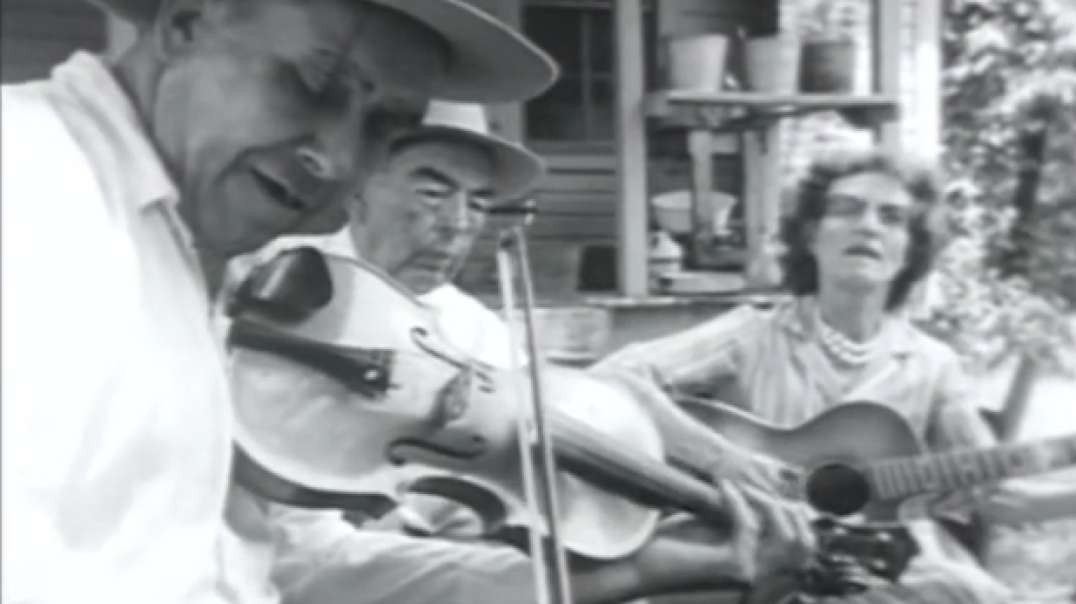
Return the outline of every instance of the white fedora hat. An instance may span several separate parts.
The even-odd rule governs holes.
[[[493,156],[495,173],[494,185],[498,198],[508,201],[518,199],[530,191],[535,183],[545,172],[545,163],[539,156],[520,145],[491,133],[486,111],[482,105],[434,99],[430,101],[421,125],[397,138],[395,144],[405,144],[410,141],[433,139],[456,139],[468,141],[488,150]]]
[[[509,102],[529,99],[545,91],[557,77],[557,65],[550,56],[522,35],[499,20],[461,0],[355,0],[374,3],[405,14],[431,28],[446,40],[452,51],[448,73],[435,92],[438,97],[454,100],[480,102]],[[89,0],[100,6],[136,23],[150,23],[156,14],[161,0]]]

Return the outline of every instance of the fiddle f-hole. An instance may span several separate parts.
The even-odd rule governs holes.
[[[410,335],[413,343],[421,350],[427,353],[432,357],[442,361],[458,369],[462,370],[468,368],[468,363],[453,357],[450,352],[435,345],[432,334],[424,327],[418,326],[411,328]]]
[[[855,468],[839,463],[829,463],[816,468],[807,476],[806,495],[808,503],[816,510],[837,516],[847,516],[860,511],[867,505],[870,499],[870,487],[865,477]]]
[[[442,512],[452,509],[450,501],[463,507],[481,523],[480,533],[468,537],[481,537],[493,534],[503,530],[508,511],[501,499],[485,488],[469,482],[449,477],[427,476],[418,479],[409,485],[408,492],[412,494],[423,495],[442,498],[449,507],[439,507]],[[453,514],[460,514],[458,508]],[[435,510],[440,506],[434,506]]]

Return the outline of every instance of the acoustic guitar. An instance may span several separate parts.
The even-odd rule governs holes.
[[[783,429],[763,421],[740,409],[702,399],[680,398],[680,402],[695,416],[737,444],[769,455],[802,470],[799,487],[805,501],[817,511],[839,517],[861,514],[871,522],[901,521],[915,509],[905,504],[930,494],[950,492],[1014,477],[1033,475],[1076,465],[1076,434],[1034,442],[1002,445],[989,448],[930,453],[905,419],[891,408],[876,403],[858,402],[833,407],[797,428]]]

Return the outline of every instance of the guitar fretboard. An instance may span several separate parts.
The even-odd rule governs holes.
[[[921,456],[889,459],[871,464],[866,472],[875,496],[880,499],[898,499],[931,492],[954,490],[1014,477],[1042,473],[1076,464],[1076,435],[1032,443],[1001,446],[988,449],[960,451]]]

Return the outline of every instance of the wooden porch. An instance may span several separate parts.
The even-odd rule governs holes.
[[[496,107],[493,112],[500,134],[523,141],[548,159],[549,173],[532,196],[539,209],[529,228],[535,286],[551,336],[578,333],[577,327],[600,326],[603,333],[574,342],[546,341],[552,357],[596,358],[630,341],[686,327],[740,303],[770,304],[774,283],[758,277],[777,229],[782,193],[812,150],[795,139],[804,130],[844,129],[891,147],[899,147],[903,138],[914,137],[917,147],[933,153],[939,148],[940,6],[931,0],[860,0],[861,22],[852,26],[858,52],[857,78],[866,85],[846,92],[754,91],[745,86],[743,35],[781,34],[793,45],[803,16],[796,11],[805,3],[788,0],[749,1],[744,0],[473,0],[546,46],[564,67],[564,84],[528,104]],[[648,275],[648,242],[656,224],[651,200],[659,194],[686,189],[696,201],[713,190],[738,198],[730,219],[739,242],[719,260],[698,243],[698,231],[679,237],[692,278],[702,284],[687,292],[655,287]],[[739,84],[707,90],[674,89],[669,85],[669,40],[706,33],[722,33],[731,39],[726,70]],[[458,283],[495,307],[499,307],[493,252],[499,224],[495,222],[478,244]],[[809,123],[817,115],[829,116],[822,126]]]

